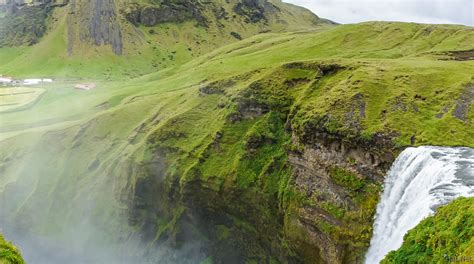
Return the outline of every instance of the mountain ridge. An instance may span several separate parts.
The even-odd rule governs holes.
[[[64,20],[60,17],[66,17],[68,54],[83,52],[77,46],[83,43],[99,46],[105,45],[110,46],[115,54],[129,53],[138,43],[149,42],[151,38],[146,40],[144,35],[155,35],[159,38],[173,38],[172,34],[160,25],[186,23],[195,21],[195,31],[206,31],[203,36],[195,35],[194,42],[214,47],[252,35],[263,32],[272,32],[290,31],[300,28],[309,28],[318,24],[327,24],[326,20],[321,20],[309,11],[302,8],[286,4],[276,0],[243,0],[223,1],[217,0],[204,2],[193,0],[136,1],[112,0],[101,1],[97,0],[87,2],[72,0],[66,1],[59,4],[54,1],[40,1],[34,5],[23,4],[19,7],[14,3],[12,8],[8,8],[3,23],[3,36],[0,40],[0,45],[5,46],[32,45],[38,43],[43,36],[47,34],[52,22]],[[179,39],[189,45],[193,46],[189,39]],[[62,13],[54,9],[65,9]],[[28,30],[18,30],[23,28]]]

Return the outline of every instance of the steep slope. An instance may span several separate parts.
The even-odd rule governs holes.
[[[80,1],[72,0],[61,6],[51,0],[40,6],[24,6],[0,19],[0,46],[11,47],[6,53],[0,52],[0,60],[4,61],[0,67],[2,74],[31,75],[62,75],[96,77],[110,76],[116,78],[142,75],[171,66],[181,64],[220,47],[263,32],[277,32],[313,29],[317,26],[332,24],[319,18],[307,10],[277,1],[262,0],[202,1],[193,0],[137,1],[111,0],[103,1]],[[92,69],[88,69],[92,65],[97,65]]]
[[[0,191],[7,199],[0,212],[0,219],[5,219],[6,232],[18,238],[31,234],[59,242],[82,257],[105,258],[126,253],[129,258],[162,259],[194,263],[211,258],[216,263],[248,262],[341,263],[360,263],[370,240],[373,217],[384,174],[402,147],[410,145],[459,145],[474,146],[472,96],[474,64],[472,60],[459,60],[473,49],[474,35],[471,27],[422,25],[398,23],[364,23],[337,27],[323,31],[259,35],[224,47],[180,66],[171,68],[124,83],[102,82],[96,90],[87,92],[71,90],[69,82],[46,88],[48,92],[32,107],[23,111],[2,114],[0,166],[3,176],[0,180]],[[34,254],[25,249],[24,256],[32,258]]]
[[[473,261],[474,249],[474,198],[461,198],[439,209],[436,214],[424,220],[407,234],[404,239],[404,243],[400,249],[389,254],[382,263],[434,263],[453,262],[468,263]]]

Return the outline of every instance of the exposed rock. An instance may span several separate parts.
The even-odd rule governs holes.
[[[472,102],[474,101],[474,84],[470,83],[468,84],[467,84],[463,92],[457,100],[455,109],[452,115],[462,121],[467,121],[467,116],[472,106]]]
[[[231,32],[230,35],[239,40],[242,40],[242,36],[239,34],[235,32]]]
[[[46,33],[46,21],[51,9],[50,7],[26,7],[19,8],[15,5],[14,5],[10,7],[9,6],[7,14],[4,18],[0,18],[0,46],[33,45],[39,42],[40,38]]]
[[[255,101],[242,99],[239,104],[238,109],[238,111],[243,118],[248,119],[252,119],[263,115],[264,114],[269,112],[270,110],[268,106],[260,104],[256,102]]]
[[[285,80],[285,84],[289,87],[292,88],[301,84],[306,84],[310,82],[311,81],[307,78],[295,78],[293,79]]]
[[[214,12],[216,19],[220,20],[223,19],[228,20],[229,18],[229,14],[226,10],[225,8],[221,7],[216,9],[215,8]]]
[[[294,180],[297,189],[308,197],[312,197],[314,202],[299,209],[296,216],[302,228],[306,233],[313,248],[319,248],[321,263],[362,263],[364,253],[369,241],[361,236],[357,238],[351,238],[352,242],[360,240],[356,243],[348,244],[343,240],[334,237],[330,230],[321,229],[320,223],[326,223],[337,230],[352,229],[351,223],[341,221],[323,207],[324,204],[330,204],[334,207],[351,212],[358,212],[360,209],[357,201],[352,198],[355,193],[366,192],[358,188],[351,189],[345,186],[341,186],[333,178],[331,174],[331,168],[339,168],[359,178],[361,182],[372,182],[377,185],[382,183],[385,174],[399,151],[393,144],[390,135],[375,135],[371,140],[367,141],[356,139],[348,141],[341,135],[333,134],[322,127],[308,126],[303,134],[293,133],[293,145],[302,145],[304,150],[300,152],[291,152],[289,161],[294,169]],[[365,227],[370,229],[371,223],[367,222]]]
[[[350,111],[345,114],[345,123],[346,125],[354,130],[359,131],[362,129],[361,126],[361,120],[366,118],[366,105],[365,103],[363,94],[359,93],[355,94],[351,99],[350,105],[351,103]]]
[[[201,26],[206,26],[206,20],[202,13],[202,8],[198,1],[190,0],[185,1],[185,0],[176,1],[166,0],[158,6],[141,6],[138,4],[131,4],[125,12],[125,18],[136,26],[140,25],[149,26],[154,26],[163,23],[178,23],[190,19],[196,19]]]
[[[227,119],[230,123],[234,123],[242,120],[242,115],[239,113],[234,113],[230,114],[227,118]]]
[[[293,63],[288,63],[284,65],[283,64],[283,68],[288,69],[296,69],[313,70],[317,72],[318,73],[317,77],[319,78],[335,74],[347,68],[346,66],[338,64],[332,63],[313,63],[295,62],[291,62]]]
[[[268,1],[264,0],[239,0],[239,2],[235,5],[234,10],[236,13],[240,15],[245,17],[247,23],[256,23],[266,19],[265,15],[265,11],[264,4]]]
[[[225,90],[226,89],[236,84],[235,80],[231,79],[227,79],[223,80],[215,81],[205,85],[203,85],[199,88],[199,92],[202,94],[208,94],[206,95],[215,94],[223,94]]]
[[[447,60],[466,61],[474,60],[474,50],[466,50],[462,51],[454,51],[448,52],[442,55],[447,55],[448,57],[449,58],[443,60]]]
[[[407,112],[408,110],[408,109],[405,103],[406,97],[405,95],[400,95],[402,96],[398,96],[393,100],[395,100],[394,104],[393,102],[392,111],[398,111]]]
[[[121,55],[123,48],[121,27],[117,15],[115,0],[95,0],[88,2],[80,2],[76,0],[71,0],[70,7],[70,13],[68,23],[68,50],[71,55],[77,38],[82,42],[90,42],[98,46],[105,45],[110,45],[115,53]],[[80,32],[76,32],[77,25],[80,25]]]
[[[273,144],[275,143],[274,140],[263,135],[251,135],[247,140],[246,144],[246,148],[249,153],[253,153],[257,151],[257,149],[261,147],[266,144]]]

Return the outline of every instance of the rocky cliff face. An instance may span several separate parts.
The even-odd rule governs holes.
[[[285,263],[362,263],[365,250],[369,244],[373,219],[383,177],[399,151],[393,142],[394,134],[376,134],[368,138],[362,137],[359,132],[348,134],[331,131],[331,117],[324,116],[302,121],[301,116],[306,114],[298,106],[292,90],[315,85],[321,81],[333,78],[345,69],[345,65],[296,63],[286,65],[269,76],[252,82],[234,98],[235,110],[228,113],[221,129],[217,131],[193,164],[193,155],[180,158],[179,150],[169,146],[167,142],[188,138],[188,133],[179,129],[159,130],[152,134],[148,143],[156,158],[150,164],[149,175],[135,184],[136,197],[131,205],[131,219],[147,234],[158,234],[160,243],[178,245],[205,235],[207,243],[201,250],[214,257],[217,263],[239,263],[243,260],[253,260],[259,263],[275,261]],[[237,83],[251,78],[255,72],[203,85],[199,91],[203,97],[222,96]],[[162,230],[153,225],[156,220],[163,217],[173,222],[172,228]],[[349,107],[349,111],[360,111],[365,100],[360,96],[354,96],[354,108]],[[351,129],[360,129],[357,121],[362,114],[351,113],[353,120]],[[171,167],[178,168],[173,174],[163,168]],[[180,172],[179,167],[194,164]],[[178,118],[170,123],[184,122]],[[299,77],[283,77],[294,74]]]
[[[171,263],[181,263],[183,259],[199,263],[209,257],[216,263],[360,263],[371,236],[372,222],[381,187],[382,176],[401,147],[412,144],[455,145],[473,145],[471,94],[473,65],[469,62],[445,61],[432,52],[427,43],[443,48],[439,52],[472,49],[472,29],[455,26],[433,26],[399,23],[364,23],[359,25],[346,25],[323,31],[282,34],[267,34],[228,46],[184,65],[129,81],[101,82],[98,90],[85,93],[75,92],[63,87],[50,91],[30,109],[2,114],[0,157],[2,207],[0,217],[9,229],[28,234],[44,234],[82,257],[100,256],[104,251],[115,257],[121,252],[138,260],[156,254],[160,260],[169,258]],[[166,23],[145,29],[182,34]],[[186,20],[180,26],[195,29],[195,22]],[[110,63],[96,69],[105,72]],[[83,68],[95,66],[90,62]],[[435,44],[444,39],[443,45]],[[131,28],[142,30],[144,26]]]
[[[50,10],[50,6],[47,5],[43,6],[28,7],[23,4],[19,4],[12,2],[7,2],[7,4],[3,7],[6,13],[5,17],[0,18],[0,47],[7,46],[33,45],[39,42],[44,35],[47,27],[46,20]]]
[[[289,162],[294,169],[293,175],[295,187],[300,193],[304,193],[310,202],[304,203],[292,209],[294,213],[289,221],[292,228],[301,229],[306,235],[302,238],[294,238],[301,248],[319,248],[319,252],[308,250],[299,252],[307,259],[320,259],[322,263],[361,263],[363,259],[363,253],[368,245],[371,234],[372,217],[378,198],[379,187],[391,163],[398,152],[391,141],[390,136],[382,135],[376,135],[372,140],[349,141],[343,136],[329,132],[324,126],[320,127],[308,126],[304,135],[293,135],[293,142],[298,146],[302,147],[302,151],[292,152],[289,156]]]
[[[124,12],[126,19],[136,26],[142,25],[151,27],[163,23],[180,23],[186,20],[193,20],[197,21],[199,25],[205,25],[206,19],[203,13],[204,9],[203,4],[197,1],[192,0],[184,1],[172,1],[168,0],[163,2],[159,5],[142,5],[135,3],[130,4]]]
[[[68,18],[68,51],[71,55],[74,49],[75,43],[79,41],[87,43],[90,42],[96,46],[109,45],[111,46],[114,53],[119,55],[122,54],[123,47],[122,38],[122,32],[117,13],[117,8],[114,0],[97,0],[85,2],[81,1],[71,0],[69,5],[70,11]]]

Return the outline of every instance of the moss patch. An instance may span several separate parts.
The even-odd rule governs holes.
[[[25,263],[21,255],[19,250],[17,248],[7,241],[6,241],[2,235],[0,235],[0,263],[3,264],[23,264]]]
[[[452,262],[469,263],[474,261],[474,198],[460,198],[445,206],[438,209],[434,216],[428,217],[405,235],[403,244],[400,249],[390,252],[382,262],[383,264],[394,263],[441,263]]]

